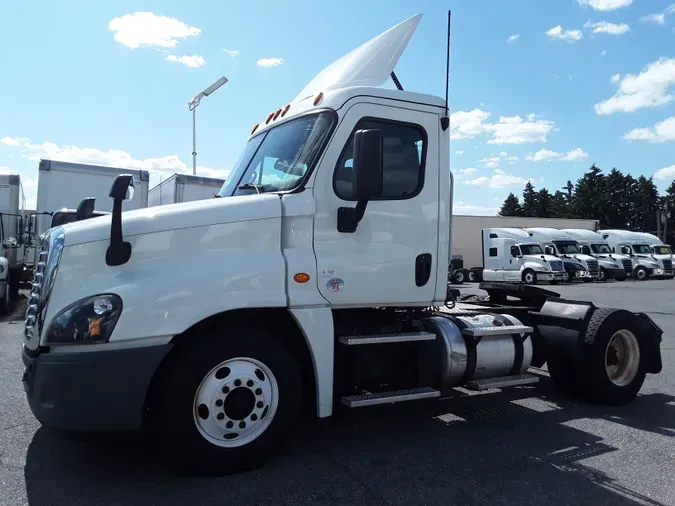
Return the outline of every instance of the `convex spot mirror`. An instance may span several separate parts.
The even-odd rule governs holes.
[[[354,137],[353,168],[357,179],[355,179],[357,200],[362,202],[374,199],[380,197],[383,192],[383,144],[381,131],[376,129],[363,129],[356,131]]]
[[[77,219],[80,220],[86,219],[92,216],[94,211],[95,203],[95,197],[89,197],[81,200],[76,209]]]

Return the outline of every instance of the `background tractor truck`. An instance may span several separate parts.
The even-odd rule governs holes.
[[[632,277],[640,281],[653,277],[659,279],[673,276],[672,260],[659,260],[654,255],[650,243],[638,233],[624,230],[613,230],[599,230],[598,233],[605,239],[612,249],[613,252],[627,255],[631,258],[632,264]]]
[[[592,256],[582,254],[578,243],[567,234],[557,229],[542,227],[536,227],[523,229],[530,235],[531,239],[541,244],[546,254],[555,256],[562,259],[566,272],[568,272],[572,281],[583,281],[587,282],[599,279],[600,271],[598,261]]]
[[[381,34],[325,69],[288,104],[282,104],[255,128],[217,198],[122,212],[123,204],[135,187],[134,175],[118,175],[111,187],[112,215],[52,227],[45,236],[26,314],[22,351],[26,397],[34,416],[45,425],[66,431],[141,431],[169,461],[212,475],[256,468],[288,441],[302,413],[327,418],[340,410],[403,402],[413,403],[449,396],[458,385],[477,390],[536,384],[540,379],[527,368],[547,364],[554,382],[562,389],[599,404],[628,404],[638,395],[647,374],[661,372],[661,331],[647,315],[566,299],[537,287],[483,283],[491,302],[460,303],[447,282],[451,260],[452,188],[448,102],[436,96],[383,87],[421,19],[419,14]]]
[[[671,247],[663,242],[656,236],[652,234],[641,232],[633,232],[645,240],[649,244],[652,251],[652,255],[658,260],[660,261],[664,269],[664,277],[667,279],[672,279],[675,277],[675,273],[673,270],[673,255]]]
[[[628,277],[632,275],[632,264],[630,256],[613,253],[611,248],[607,242],[597,233],[593,231],[581,229],[563,229],[561,230],[577,242],[582,254],[594,257],[599,262],[599,280],[602,281],[610,279],[614,279],[618,281],[624,281]]]
[[[483,280],[487,282],[511,282],[529,284],[534,284],[544,282],[554,283],[570,279],[563,267],[563,262],[555,256],[545,254],[542,246],[533,240],[528,233],[521,229],[513,228],[488,228],[482,230],[483,256],[483,268],[480,274]]]

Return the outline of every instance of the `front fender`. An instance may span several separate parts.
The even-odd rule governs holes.
[[[64,249],[45,319],[45,330],[51,320],[69,304],[89,296],[102,293],[115,293],[123,299],[123,310],[109,343],[152,338],[167,341],[213,314],[241,308],[270,308],[287,306],[285,287],[286,269],[281,250],[281,205],[277,199],[279,216],[242,222],[222,223],[126,237],[132,245],[132,254],[129,263],[116,267],[106,266],[105,259],[108,240],[68,246]]]

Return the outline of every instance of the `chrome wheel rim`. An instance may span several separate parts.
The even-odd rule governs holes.
[[[644,269],[639,269],[641,270],[638,270],[637,275],[638,279],[643,280],[646,276],[646,271],[642,270]]]
[[[193,404],[193,419],[198,430],[205,439],[214,445],[226,448],[235,448],[251,443],[266,431],[274,417],[278,407],[279,389],[275,376],[265,364],[253,358],[238,357],[222,362],[206,374],[196,391]]]
[[[605,367],[608,378],[617,386],[626,386],[634,380],[639,370],[640,358],[640,350],[638,341],[633,332],[623,329],[616,332],[610,340],[607,346],[605,354]]]
[[[464,277],[463,273],[459,272],[460,273],[457,273],[455,277],[456,281],[460,283],[464,281]]]
[[[476,274],[472,272],[470,272],[469,275],[469,281],[474,282],[476,281]]]
[[[532,283],[534,280],[534,274],[532,273],[526,273],[525,275],[525,279],[526,283]]]

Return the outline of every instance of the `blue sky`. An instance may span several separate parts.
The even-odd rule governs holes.
[[[186,101],[223,74],[231,80],[221,90],[203,100],[197,111],[197,150],[200,175],[224,175],[245,144],[252,126],[294,97],[313,76],[329,63],[372,37],[420,11],[425,14],[396,71],[405,89],[440,95],[444,94],[446,10],[453,10],[451,74],[452,168],[456,178],[456,214],[493,214],[509,191],[520,193],[527,179],[553,190],[580,176],[591,164],[654,177],[662,190],[675,178],[675,5],[672,0],[419,0],[344,0],[340,3],[304,0],[234,2],[230,1],[121,0],[98,2],[80,0],[44,1],[0,0],[0,171],[20,172],[29,203],[34,202],[39,157],[152,169],[152,184],[175,172],[191,172],[191,118]]]

